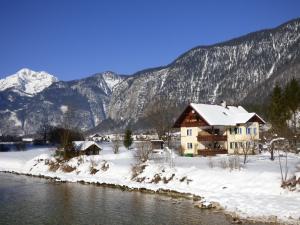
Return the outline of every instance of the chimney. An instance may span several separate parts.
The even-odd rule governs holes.
[[[226,101],[222,100],[220,104],[222,106],[225,108],[227,107]]]

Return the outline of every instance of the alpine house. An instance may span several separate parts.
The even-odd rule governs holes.
[[[197,104],[193,103],[189,104],[174,124],[174,127],[181,129],[181,149],[183,154],[188,156],[201,155],[205,156],[209,155],[224,154],[241,154],[247,150],[249,154],[254,153],[257,148],[257,144],[259,140],[259,124],[266,124],[263,119],[255,113],[249,113],[241,106],[227,106],[225,102],[222,102],[221,105]]]

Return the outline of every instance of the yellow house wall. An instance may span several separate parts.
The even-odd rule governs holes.
[[[237,149],[238,153],[242,154],[242,148],[236,149],[233,147],[231,150],[230,146],[230,142],[247,142],[255,141],[259,140],[259,124],[256,122],[253,123],[249,123],[236,126],[238,128],[242,128],[242,134],[235,134],[234,131],[230,135],[230,131],[228,126],[226,129],[227,140],[228,141],[224,142],[224,146],[228,151],[229,154],[234,154]],[[186,154],[197,154],[197,150],[200,149],[205,149],[205,147],[202,143],[197,140],[198,133],[202,129],[198,127],[181,127],[181,148],[183,149],[183,153]],[[191,136],[187,136],[187,129],[192,129],[192,134]],[[191,143],[193,144],[193,148],[192,149],[188,149],[187,147],[187,143]],[[250,127],[251,129],[251,135],[246,133],[246,128],[247,128]],[[253,134],[253,128],[256,128],[256,135]],[[230,128],[234,129],[234,126]]]
[[[233,131],[231,135],[230,132],[229,127],[227,130],[227,139],[228,153],[230,154],[234,154],[237,149],[238,153],[242,154],[243,152],[242,148],[235,149],[234,146],[231,150],[230,146],[230,142],[251,142],[259,140],[259,126],[258,122],[252,122],[254,123],[250,123],[239,125],[241,126],[235,126],[238,128],[242,128],[242,134],[235,134]],[[247,127],[251,128],[251,134],[247,134],[246,131]],[[253,128],[256,128],[256,135],[253,134]],[[233,129],[234,129],[234,127],[230,127]]]
[[[205,148],[204,147],[201,143],[200,144],[197,140],[197,136],[199,131],[201,131],[201,129],[197,127],[181,127],[181,147],[183,150],[184,154],[197,154],[197,149]],[[192,134],[191,136],[187,136],[187,129],[192,129]],[[193,144],[193,148],[192,149],[188,149],[187,147],[187,143],[191,143]]]

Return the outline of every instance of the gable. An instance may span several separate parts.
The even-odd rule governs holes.
[[[195,110],[189,105],[183,112],[179,117],[175,123],[173,127],[175,128],[186,127],[192,127],[205,126],[209,126],[208,122]]]
[[[265,124],[265,121],[261,119],[258,115],[255,114],[254,116],[250,118],[247,122],[258,122],[260,124]]]

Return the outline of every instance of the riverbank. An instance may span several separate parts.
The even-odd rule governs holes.
[[[110,144],[103,146],[103,150],[98,156],[80,157],[73,159],[66,163],[55,164],[55,159],[51,156],[53,152],[46,149],[40,150],[21,152],[0,153],[0,171],[6,171],[54,178],[59,181],[74,182],[83,182],[99,184],[114,185],[127,189],[139,189],[153,192],[166,191],[182,193],[189,195],[202,196],[201,204],[206,205],[217,202],[225,211],[244,219],[252,219],[262,221],[282,222],[294,224],[299,224],[300,210],[300,193],[286,190],[280,188],[280,175],[278,161],[269,161],[269,155],[250,156],[245,167],[231,168],[230,162],[236,160],[231,157],[221,156],[211,158],[191,158],[176,156],[174,160],[174,167],[170,167],[169,164],[161,161],[151,160],[143,165],[143,169],[133,177],[132,167],[136,164],[132,152],[122,148],[119,154],[113,154]],[[292,154],[288,157],[290,174],[295,173],[297,163],[299,163],[300,157]]]

